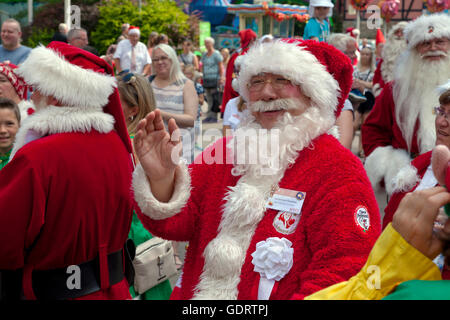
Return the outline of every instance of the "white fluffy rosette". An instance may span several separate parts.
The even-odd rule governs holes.
[[[271,237],[259,242],[256,245],[256,249],[252,256],[253,257],[252,262],[254,265],[254,271],[260,273],[260,280],[258,290],[258,300],[268,300],[276,281],[281,280],[290,270],[293,264],[293,254],[294,250],[292,247],[292,243],[286,238]]]

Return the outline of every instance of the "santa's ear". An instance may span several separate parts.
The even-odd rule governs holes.
[[[440,185],[450,187],[448,183],[450,180],[450,175],[447,180],[447,173],[449,165],[450,157],[450,151],[447,146],[439,145],[434,148],[432,152],[432,156],[431,160],[433,172]]]

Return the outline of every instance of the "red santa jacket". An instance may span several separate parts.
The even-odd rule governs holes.
[[[397,122],[395,114],[395,104],[393,98],[393,83],[389,82],[385,87],[381,93],[377,98],[374,107],[361,127],[362,141],[365,155],[368,156],[378,147],[389,146],[389,145],[396,149],[402,149],[407,150],[407,143],[403,137],[402,132]],[[415,133],[412,140],[410,153],[418,154],[419,152],[416,133]],[[416,132],[419,125],[417,121],[416,126]]]
[[[123,248],[130,227],[134,202],[131,193],[131,180],[132,166],[130,156],[121,140],[113,128],[113,117],[100,112],[76,114],[71,107],[49,107],[31,116],[20,130],[16,138],[16,144],[23,145],[0,173],[0,269],[13,270],[23,268],[23,289],[27,299],[35,298],[32,288],[32,272],[38,270],[46,270],[65,267],[89,261],[99,256],[102,281],[109,278],[104,260],[106,256]],[[126,299],[130,297],[128,284],[125,279],[112,286],[106,285],[103,289],[79,299]],[[30,137],[27,133],[40,133],[43,137],[27,143]],[[71,116],[69,122],[64,113]]]
[[[366,260],[367,256],[380,233],[380,218],[377,204],[371,187],[360,161],[346,149],[332,136],[325,134],[313,140],[309,146],[300,151],[295,163],[285,171],[278,187],[303,192],[306,196],[299,216],[287,215],[283,212],[265,208],[273,185],[270,177],[253,180],[245,175],[237,177],[231,174],[232,164],[211,163],[208,159],[224,159],[225,140],[217,142],[214,147],[204,151],[204,163],[191,165],[190,171],[177,169],[174,195],[169,203],[160,203],[152,196],[143,170],[139,165],[134,172],[133,185],[136,199],[142,211],[139,216],[144,225],[155,235],[178,241],[189,241],[179,296],[180,299],[256,299],[260,274],[254,271],[252,256],[258,243],[271,237],[286,238],[293,244],[293,264],[291,269],[278,283],[277,288],[273,290],[270,299],[300,299],[330,285],[346,280],[358,272]]]
[[[419,186],[420,180],[419,179],[415,185],[407,191],[403,192],[395,192],[391,197],[385,209],[385,215],[383,219],[383,229],[392,221],[394,214],[397,209],[400,202],[407,193],[413,191]],[[431,156],[432,152],[430,151],[415,158],[410,164],[417,170],[417,175],[422,179],[427,169],[431,162]]]
[[[417,171],[417,179],[406,179],[409,180],[417,181],[409,190],[405,191],[400,191],[393,194],[390,199],[385,209],[385,215],[383,219],[383,230],[393,219],[393,217],[401,201],[408,192],[414,192],[419,185],[421,180],[424,176],[431,162],[432,150],[417,157],[411,162],[411,166],[413,166]],[[450,280],[450,266],[446,263],[442,272],[442,277],[446,280]]]
[[[386,84],[383,78],[381,70],[381,67],[383,63],[383,59],[380,59],[380,60],[377,65],[376,69],[374,73],[374,76],[372,80],[373,87],[372,90],[375,94],[375,96],[378,96],[380,92],[384,87]]]

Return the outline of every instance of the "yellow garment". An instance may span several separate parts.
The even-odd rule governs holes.
[[[441,274],[439,269],[431,260],[405,241],[401,235],[389,224],[377,241],[373,247],[366,263],[359,273],[347,281],[339,283],[324,289],[306,297],[305,300],[378,300],[393,292],[397,285],[405,281],[414,279],[421,280],[441,280]]]

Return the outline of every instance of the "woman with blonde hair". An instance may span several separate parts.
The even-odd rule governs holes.
[[[156,103],[152,88],[147,78],[138,74],[128,73],[119,78],[118,88],[121,102],[128,131],[131,137],[134,137],[138,123],[142,119],[149,113],[155,109]]]
[[[133,141],[139,121],[143,119],[149,113],[155,109],[156,104],[152,88],[147,78],[138,74],[128,73],[118,77],[118,88],[123,111],[129,135]],[[133,286],[130,287],[130,292],[133,298],[137,300],[168,300],[171,294],[172,290],[169,280],[167,280],[141,294],[136,293]],[[129,234],[129,238],[133,240],[136,246],[152,238],[153,237],[143,226],[135,212],[134,212]],[[138,162],[137,157],[135,158]]]
[[[353,73],[353,79],[352,90],[349,95],[349,98],[352,102],[356,111],[354,125],[354,131],[358,130],[374,106],[375,100],[374,94],[372,93],[373,83],[372,83],[375,71],[375,52],[368,46],[361,50],[360,55],[360,59]],[[358,156],[363,157],[361,138],[359,144]],[[356,97],[356,100],[352,99]]]
[[[173,48],[165,44],[160,44],[154,47],[152,54],[152,69],[154,73],[149,79],[155,95],[156,104],[157,108],[161,110],[161,114],[165,124],[172,118],[175,120],[182,133],[183,157],[189,162],[193,161],[194,122],[197,116],[198,102],[198,98],[193,81],[188,79],[183,73],[177,56]]]

